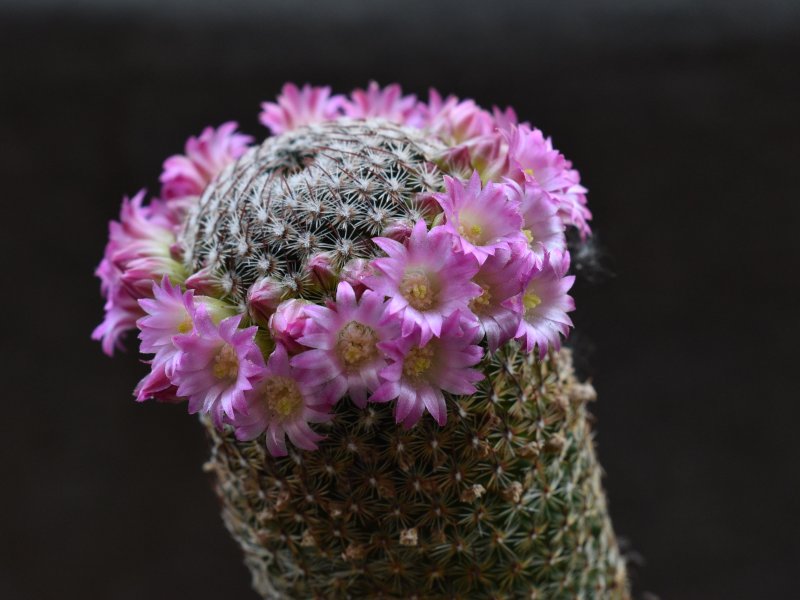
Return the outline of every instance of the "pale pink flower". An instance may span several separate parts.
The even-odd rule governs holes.
[[[533,255],[525,249],[524,243],[519,243],[510,248],[502,248],[486,260],[473,281],[481,287],[482,293],[470,301],[469,308],[480,324],[481,332],[486,338],[489,351],[494,352],[502,345],[515,337],[520,323],[522,312],[522,293],[533,266]]]
[[[560,337],[568,334],[572,322],[567,313],[575,309],[574,300],[567,293],[574,283],[575,276],[566,274],[569,268],[570,257],[568,252],[564,253],[546,253],[541,267],[534,267],[522,296],[523,314],[515,338],[520,340],[525,350],[530,353],[537,347],[540,358],[544,357],[550,348],[558,350],[561,344]]]
[[[246,410],[237,414],[229,421],[234,427],[237,438],[241,440],[253,440],[266,431],[266,445],[270,454],[275,457],[287,455],[286,436],[296,447],[306,450],[314,450],[323,437],[312,430],[308,423],[326,422],[330,419],[329,408],[315,392],[311,373],[291,368],[286,350],[280,342],[270,356],[262,378],[245,394]]]
[[[248,289],[247,296],[247,304],[248,314],[253,322],[257,323],[264,327],[268,327],[270,319],[280,305],[287,293],[285,286],[275,279],[269,277],[265,277],[257,281]]]
[[[469,300],[480,293],[480,288],[470,280],[479,269],[478,261],[472,256],[458,252],[453,247],[452,235],[439,226],[429,232],[424,221],[420,220],[415,226],[406,246],[388,238],[373,238],[374,242],[387,254],[388,258],[376,258],[371,263],[377,274],[364,280],[366,286],[391,299],[387,309],[389,315],[399,315],[402,320],[402,336],[410,335],[416,326],[420,328],[422,343],[427,343],[431,336],[440,336],[443,320],[457,310],[466,311]]]
[[[423,121],[421,108],[414,95],[403,96],[402,90],[399,84],[391,84],[382,89],[376,81],[371,81],[366,90],[358,89],[354,90],[344,104],[344,114],[352,118],[360,118],[381,117],[399,124],[420,127]]]
[[[527,185],[509,181],[509,187],[512,191],[513,196],[519,200],[523,221],[523,233],[527,239],[530,248],[536,258],[537,264],[541,265],[545,253],[557,251],[562,253],[566,251],[565,226],[558,214],[558,203],[554,198],[537,185]]]
[[[288,299],[279,304],[274,314],[270,317],[268,325],[270,333],[275,341],[282,343],[291,354],[296,354],[306,348],[297,341],[304,335],[308,316],[306,309],[313,304],[303,299]]]
[[[461,100],[452,95],[445,99],[434,89],[430,89],[428,103],[422,106],[424,118],[424,127],[438,135],[444,140],[452,145],[456,145],[468,140],[492,133],[496,126],[492,115],[480,107],[471,99]]]
[[[483,350],[473,343],[477,333],[477,326],[462,319],[461,315],[457,310],[444,320],[440,336],[424,341],[420,327],[416,327],[410,334],[393,341],[381,343],[379,347],[385,351],[392,363],[379,373],[384,381],[372,395],[371,402],[386,402],[396,398],[395,415],[396,421],[407,427],[414,426],[426,409],[440,426],[447,422],[447,409],[443,391],[455,394],[472,394],[476,392],[474,383],[485,377],[473,367],[482,359]]]
[[[474,256],[477,260],[481,264],[499,248],[508,248],[510,244],[525,240],[520,230],[523,222],[518,199],[509,197],[509,188],[504,184],[495,184],[489,181],[482,189],[480,175],[475,171],[466,186],[462,181],[448,176],[444,178],[446,192],[435,195],[444,213],[445,219],[444,229],[454,236],[461,251]]]
[[[358,298],[367,288],[364,282],[369,277],[374,275],[374,271],[371,264],[367,259],[356,258],[346,262],[339,274],[340,280],[348,283],[354,290]]]
[[[277,103],[269,102],[262,103],[262,111],[259,116],[260,121],[271,130],[273,135],[277,135],[300,126],[333,119],[341,115],[341,111],[346,99],[340,95],[331,96],[331,88],[327,86],[319,87],[306,84],[301,88],[292,83],[286,83],[277,99]]]
[[[111,356],[115,347],[121,347],[121,336],[134,327],[136,320],[143,314],[136,300],[151,295],[153,282],[160,281],[163,276],[169,276],[172,281],[181,282],[185,277],[186,269],[174,255],[175,236],[171,222],[160,212],[153,210],[153,206],[144,206],[145,193],[143,189],[131,199],[124,197],[119,221],[110,221],[109,226],[109,240],[105,249],[104,257],[95,273],[101,280],[101,291],[106,299],[104,321],[93,332],[92,339],[102,340],[103,350]]]
[[[519,183],[525,182],[526,186],[537,185],[556,200],[560,215],[566,224],[577,226],[583,236],[591,232],[587,222],[592,217],[586,206],[586,189],[580,185],[580,177],[578,172],[572,168],[572,163],[553,147],[551,138],[545,138],[540,130],[521,125],[507,134],[509,159],[511,168],[509,175]]]
[[[183,198],[200,196],[210,181],[228,165],[244,154],[253,137],[237,132],[238,123],[230,121],[223,124],[217,128],[206,127],[198,137],[190,136],[185,145],[184,153],[171,156],[164,161],[160,180],[162,184],[161,197],[169,203]]]
[[[375,390],[380,382],[378,374],[388,363],[377,345],[382,342],[391,340],[399,336],[399,319],[384,319],[386,304],[380,295],[368,290],[357,300],[354,290],[347,282],[341,282],[337,287],[336,300],[332,307],[311,306],[306,309],[310,321],[304,336],[298,339],[301,344],[311,349],[300,353],[291,359],[291,365],[308,371],[312,380],[323,385],[323,395],[333,404],[346,394],[360,407],[366,406],[368,393]]]
[[[171,379],[178,388],[177,394],[189,398],[189,413],[203,412],[210,415],[217,426],[221,426],[224,416],[233,418],[235,410],[242,410],[244,405],[244,395],[264,373],[264,359],[254,340],[258,327],[238,329],[242,315],[227,317],[216,326],[207,307],[201,305],[196,307],[193,317],[194,327],[192,333],[174,336],[172,341],[182,353]]]
[[[203,296],[195,296],[192,290],[183,292],[179,286],[172,284],[165,276],[160,284],[153,284],[153,299],[140,299],[139,304],[145,313],[136,323],[139,329],[140,351],[145,354],[156,354],[150,362],[152,370],[140,383],[136,391],[137,400],[142,401],[152,397],[164,401],[163,392],[169,390],[167,396],[171,399],[174,394],[171,383],[171,378],[181,357],[181,351],[174,343],[174,336],[188,334],[194,330],[194,312],[199,304],[205,305],[215,323],[232,314],[232,308],[221,301]]]

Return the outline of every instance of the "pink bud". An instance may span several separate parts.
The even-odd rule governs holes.
[[[381,232],[381,236],[392,239],[401,243],[405,243],[410,236],[413,228],[412,224],[405,222],[397,222],[388,226]]]
[[[332,262],[329,254],[325,253],[317,253],[308,260],[307,268],[311,276],[311,286],[318,287],[324,290],[330,290],[335,289],[338,279]]]
[[[364,279],[374,274],[370,262],[364,259],[357,258],[349,261],[345,264],[340,273],[341,280],[349,283],[355,292],[356,296],[360,298],[361,295],[367,288],[364,283]]]
[[[285,287],[273,279],[267,278],[263,278],[252,285],[248,291],[247,298],[247,308],[249,316],[255,322],[265,326],[269,323],[270,318],[276,311],[286,293]]]
[[[204,267],[185,280],[184,284],[186,288],[194,290],[200,294],[215,297],[220,297],[225,295],[225,291],[218,276],[213,273],[210,267]]]
[[[308,316],[305,311],[306,307],[313,304],[307,301],[298,299],[290,299],[281,303],[269,320],[269,328],[275,341],[282,343],[290,354],[296,354],[306,348],[296,340],[304,335]]]

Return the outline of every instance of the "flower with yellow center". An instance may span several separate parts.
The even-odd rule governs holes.
[[[430,309],[434,304],[436,300],[436,292],[432,284],[431,279],[424,271],[418,270],[409,270],[403,277],[399,287],[400,291],[404,298],[408,301],[409,305],[418,310],[423,311]]]
[[[212,370],[213,375],[218,379],[223,380],[233,380],[237,378],[239,369],[239,360],[235,349],[229,344],[224,344],[215,358]]]
[[[523,295],[523,304],[526,311],[530,311],[533,310],[541,304],[542,300],[539,296],[532,292],[528,292]]]
[[[269,419],[276,422],[281,422],[295,415],[303,407],[303,400],[301,392],[296,381],[290,377],[275,375],[266,378],[260,388]]]
[[[420,378],[429,370],[432,365],[434,354],[434,350],[433,345],[429,344],[423,347],[416,346],[410,349],[403,362],[403,372],[405,376],[412,378]]]
[[[346,323],[337,336],[336,351],[346,368],[356,368],[375,357],[377,353],[376,345],[377,337],[375,330],[368,326],[353,320]]]

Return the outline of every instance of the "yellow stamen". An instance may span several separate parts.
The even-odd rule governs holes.
[[[426,273],[420,271],[412,270],[405,274],[399,286],[400,292],[413,308],[424,311],[430,308],[434,303],[436,299],[436,294]]]
[[[533,293],[525,293],[523,297],[523,303],[526,311],[535,309],[542,302],[541,298],[537,295]]]
[[[462,224],[460,225],[458,230],[460,235],[469,242],[473,244],[479,244],[482,238],[481,238],[483,231],[481,226],[477,225],[473,225],[468,227]]]
[[[527,168],[523,170],[524,173],[532,177],[535,177],[534,170],[531,168]]]
[[[413,378],[419,378],[431,367],[434,351],[430,344],[423,347],[415,347],[410,350],[404,359],[403,372],[405,376]]]
[[[178,325],[177,329],[179,333],[184,334],[191,332],[193,325],[191,318],[187,316],[185,320]]]
[[[534,237],[530,229],[523,229],[522,232],[525,236],[526,237],[529,244],[532,244],[534,241]]]
[[[375,331],[371,328],[355,321],[350,321],[339,331],[336,349],[338,354],[345,365],[350,368],[356,367],[371,359],[377,355],[376,347],[377,337]]]
[[[491,294],[488,287],[481,285],[482,291],[480,295],[470,300],[469,307],[472,312],[478,314],[483,314],[490,305],[491,303]]]
[[[262,396],[268,412],[269,419],[272,421],[282,421],[296,414],[298,409],[302,408],[303,402],[302,395],[296,381],[288,377],[280,376],[270,376],[262,383]]]
[[[238,375],[239,363],[235,349],[229,344],[225,344],[214,359],[214,365],[212,369],[214,376],[218,379],[236,379]]]

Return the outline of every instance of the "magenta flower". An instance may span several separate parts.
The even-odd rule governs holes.
[[[290,299],[281,303],[277,308],[274,314],[270,317],[268,327],[274,340],[283,344],[291,354],[296,354],[306,348],[298,341],[305,333],[306,324],[309,316],[305,309],[313,306],[309,301],[298,299]]]
[[[414,95],[403,96],[401,87],[397,84],[391,84],[382,89],[376,81],[371,81],[366,90],[356,89],[351,94],[351,98],[344,103],[344,114],[350,117],[358,118],[381,117],[400,124],[419,127],[423,121],[421,109]]]
[[[379,343],[395,339],[399,334],[399,322],[393,319],[384,320],[386,303],[378,293],[367,290],[358,301],[354,290],[346,281],[338,284],[335,304],[330,308],[319,306],[311,306],[306,309],[310,323],[304,336],[299,339],[300,343],[311,349],[296,355],[291,361],[291,365],[308,371],[312,380],[323,385],[324,394],[329,403],[334,403],[346,394],[360,407],[366,406],[368,392],[376,390],[380,382],[379,373],[388,363],[378,347]]]
[[[379,373],[384,381],[372,395],[371,402],[386,402],[396,398],[395,417],[398,423],[402,422],[405,427],[411,427],[416,424],[426,409],[440,426],[447,422],[447,410],[443,391],[455,394],[473,394],[476,390],[474,383],[485,377],[472,367],[482,359],[483,350],[473,343],[479,327],[463,320],[458,310],[444,320],[440,337],[424,340],[421,329],[417,327],[409,334],[394,341],[380,343],[379,348],[385,351],[392,363]]]
[[[520,213],[518,200],[509,198],[509,190],[505,184],[488,183],[481,190],[481,180],[478,172],[474,171],[469,182],[465,185],[459,180],[445,175],[446,193],[435,195],[444,212],[445,218],[445,230],[453,234],[461,251],[474,256],[481,265],[489,255],[493,255],[498,248],[508,248],[509,244],[524,241],[524,237],[520,231],[523,221]]]
[[[295,369],[290,366],[287,351],[281,344],[277,344],[269,359],[262,377],[250,391],[246,392],[246,410],[242,413],[237,413],[230,421],[234,427],[237,438],[241,440],[251,440],[266,432],[266,446],[272,456],[287,456],[286,436],[297,447],[306,450],[314,450],[323,437],[313,431],[308,424],[328,421],[332,417],[328,414],[329,408],[315,393],[311,373]]]
[[[470,281],[479,268],[477,260],[471,255],[455,252],[451,234],[439,226],[429,232],[424,221],[420,219],[415,226],[406,246],[388,238],[373,238],[374,242],[388,254],[388,258],[377,258],[371,262],[377,274],[364,280],[366,286],[391,299],[387,308],[388,314],[402,316],[402,336],[409,336],[416,326],[420,328],[421,343],[427,343],[430,338],[441,334],[443,320],[457,310],[466,311],[469,300],[481,293],[480,287]]]
[[[134,395],[137,401],[141,402],[148,399],[154,399],[159,402],[170,403],[177,403],[185,399],[177,395],[177,388],[172,383],[166,372],[167,363],[161,359],[160,361],[157,355],[153,360],[146,362],[152,366],[150,371],[137,385],[134,391]]]
[[[569,267],[570,257],[568,252],[564,253],[553,252],[545,254],[541,268],[534,267],[522,296],[523,316],[514,338],[521,340],[525,351],[531,352],[538,346],[540,359],[544,357],[550,347],[556,350],[560,348],[560,336],[566,336],[573,323],[567,314],[575,308],[574,300],[567,293],[574,283],[575,277],[566,273]]]
[[[478,320],[482,334],[486,336],[489,351],[494,352],[502,345],[515,337],[519,327],[522,313],[522,293],[534,263],[533,255],[525,249],[524,243],[519,243],[510,248],[502,248],[486,260],[473,281],[481,287],[482,293],[470,301],[469,308]]]
[[[163,164],[163,171],[160,178],[162,184],[161,196],[164,200],[172,201],[187,197],[200,196],[210,181],[229,164],[241,156],[254,139],[250,136],[236,132],[238,126],[236,122],[227,122],[216,128],[206,127],[199,136],[189,138],[185,145],[184,154],[176,154],[166,159]]]
[[[586,206],[586,189],[580,185],[580,177],[577,171],[571,169],[572,164],[561,153],[554,149],[550,138],[545,138],[540,130],[531,128],[525,125],[521,125],[508,133],[508,151],[511,169],[510,175],[519,183],[526,182],[526,187],[535,184],[554,198],[558,204],[559,213],[565,223],[577,226],[583,235],[591,233],[587,221],[592,217]]]
[[[106,299],[104,320],[93,332],[92,339],[102,340],[103,350],[111,356],[115,347],[121,347],[121,337],[127,331],[135,327],[136,320],[143,314],[137,302],[139,298],[151,296],[153,281],[160,281],[165,275],[178,282],[183,281],[186,273],[185,268],[172,254],[176,240],[171,222],[160,212],[154,211],[152,206],[143,206],[145,195],[143,189],[132,198],[124,197],[119,221],[111,221],[109,225],[109,241],[106,246],[103,259],[95,272],[101,280],[101,292]]]
[[[545,253],[556,251],[562,253],[566,251],[566,241],[564,224],[558,214],[558,205],[555,199],[537,185],[522,185],[512,181],[509,186],[514,196],[519,199],[523,222],[523,233],[527,239],[530,248],[536,258],[537,264],[541,265]]]
[[[301,89],[292,83],[287,83],[283,87],[277,103],[269,102],[262,103],[262,111],[259,117],[260,121],[271,130],[274,136],[303,125],[334,119],[341,114],[341,110],[345,102],[345,98],[340,95],[330,96],[331,88],[327,86],[318,87],[305,84]]]
[[[208,309],[200,304],[194,312],[194,329],[192,333],[174,336],[173,340],[181,355],[172,377],[172,382],[178,387],[177,394],[189,398],[189,413],[201,412],[210,414],[216,425],[221,426],[224,414],[233,419],[235,410],[242,410],[244,406],[244,395],[264,373],[264,359],[254,340],[258,328],[237,329],[243,315],[237,315],[224,319],[217,326],[213,321]]]
[[[468,140],[492,133],[496,126],[492,115],[477,105],[473,100],[469,99],[463,101],[452,95],[443,100],[440,94],[434,89],[430,89],[428,104],[422,106],[424,118],[424,126],[452,145],[456,145]]]

